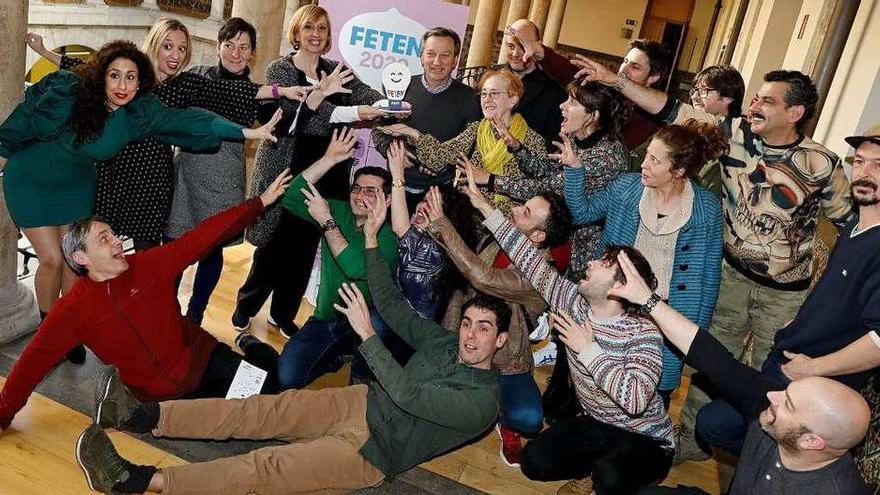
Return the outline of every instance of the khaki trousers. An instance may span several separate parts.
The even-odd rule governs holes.
[[[809,293],[808,289],[801,291],[784,291],[760,285],[744,276],[723,260],[719,295],[709,333],[722,343],[737,359],[741,360],[755,369],[760,370],[772,347],[776,332],[794,318]],[[694,432],[697,414],[702,407],[712,400],[702,389],[692,383],[689,388],[685,403],[682,408],[679,419],[680,425]],[[752,332],[753,345],[750,362],[744,359],[744,346],[747,335]]]
[[[166,494],[275,494],[308,493],[335,494],[380,484],[385,475],[362,457],[358,451],[370,437],[366,418],[368,386],[358,385],[349,387],[318,390],[290,390],[278,395],[260,395],[237,400],[208,399],[169,401],[160,404],[160,418],[154,435],[167,437],[220,440],[232,438],[261,440],[272,439],[287,441],[290,445],[262,448],[243,455],[206,462],[163,468]]]

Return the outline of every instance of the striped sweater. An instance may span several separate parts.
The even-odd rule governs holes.
[[[722,252],[722,217],[719,201],[713,194],[696,184],[692,184],[694,193],[693,208],[690,220],[681,228],[676,242],[669,288],[669,304],[702,329],[708,329],[714,310],[719,289]],[[576,225],[605,220],[604,230],[593,257],[598,259],[610,244],[633,246],[636,238],[640,221],[639,204],[644,187],[639,174],[623,174],[597,193],[588,196],[584,186],[585,174],[583,169],[565,168],[565,198]],[[678,388],[683,361],[680,352],[669,345],[663,345],[663,372],[660,382],[660,390],[667,391]]]
[[[662,367],[663,338],[656,326],[648,319],[626,314],[606,320],[598,320],[592,315],[588,302],[579,295],[576,284],[559,275],[528,239],[497,210],[483,223],[491,230],[513,262],[547,302],[552,312],[568,311],[579,323],[589,319],[594,332],[595,342],[578,354],[569,351],[568,358],[577,395],[586,412],[599,421],[630,431],[666,441],[673,447],[672,424],[660,395],[656,393]]]

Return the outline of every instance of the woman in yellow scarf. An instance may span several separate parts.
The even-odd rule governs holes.
[[[521,80],[509,70],[491,70],[484,73],[477,86],[484,119],[472,123],[459,135],[443,143],[431,135],[422,133],[404,124],[397,124],[380,128],[384,132],[392,135],[405,137],[409,143],[415,147],[415,158],[427,170],[438,173],[448,166],[454,166],[459,160],[468,161],[476,168],[491,174],[485,192],[493,192],[494,176],[522,176],[521,170],[516,158],[506,145],[502,135],[508,133],[533,153],[540,155],[546,154],[546,146],[543,138],[528,126],[521,115],[513,112],[520,100],[524,90]],[[506,213],[510,207],[508,199],[500,195],[494,195],[491,202]]]

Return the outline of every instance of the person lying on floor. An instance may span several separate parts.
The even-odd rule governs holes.
[[[150,491],[172,494],[216,493],[341,493],[376,485],[475,438],[495,424],[500,406],[498,372],[490,368],[495,351],[505,345],[511,312],[504,300],[480,294],[464,306],[458,332],[448,332],[431,320],[423,319],[405,302],[378,247],[377,235],[386,217],[385,198],[380,189],[364,224],[366,276],[373,303],[388,326],[417,351],[404,367],[398,363],[375,332],[365,297],[356,284],[344,283],[339,290],[340,299],[336,306],[363,342],[358,348],[377,379],[370,384],[318,390],[288,390],[276,396],[255,396],[245,399],[211,399],[138,403],[121,384],[111,368],[97,384],[100,399],[95,409],[95,423],[84,431],[77,442],[76,455],[91,489],[108,493],[139,493]],[[168,437],[208,439],[244,438],[285,440],[290,444],[263,448],[244,455],[167,468],[135,465],[118,455],[102,427],[113,427]]]
[[[278,393],[277,354],[273,348],[245,332],[236,339],[244,358],[189,319],[181,315],[175,281],[188,266],[250,225],[285,192],[291,180],[290,172],[284,172],[259,196],[211,217],[175,241],[146,251],[125,255],[120,239],[108,224],[95,217],[88,217],[71,224],[62,240],[62,249],[65,259],[80,277],[68,293],[56,303],[13,367],[0,394],[0,429],[6,429],[45,375],[75,346],[85,344],[103,363],[117,366],[122,380],[139,400],[163,400],[176,398],[225,397],[242,359],[268,372],[261,392]]]

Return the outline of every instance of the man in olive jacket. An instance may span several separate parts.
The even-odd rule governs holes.
[[[359,348],[378,380],[372,384],[320,390],[289,390],[278,396],[253,396],[244,400],[202,399],[140,404],[130,395],[110,367],[100,381],[95,423],[85,430],[77,442],[76,455],[92,489],[109,493],[141,493],[145,491],[172,493],[292,493],[331,490],[346,491],[376,485],[478,436],[494,423],[499,412],[498,373],[490,368],[496,350],[505,344],[511,312],[503,300],[481,294],[465,304],[458,333],[445,331],[433,321],[419,318],[404,301],[378,248],[377,233],[385,218],[384,197],[373,206],[364,228],[366,271],[373,302],[387,324],[416,351],[405,367],[400,366],[374,332],[365,298],[356,285],[346,284],[339,290],[342,304],[336,305],[364,341]],[[221,440],[229,438],[280,439],[291,444],[259,449],[244,455],[200,463],[162,468],[135,465],[118,455],[102,427],[113,427],[171,437]]]

